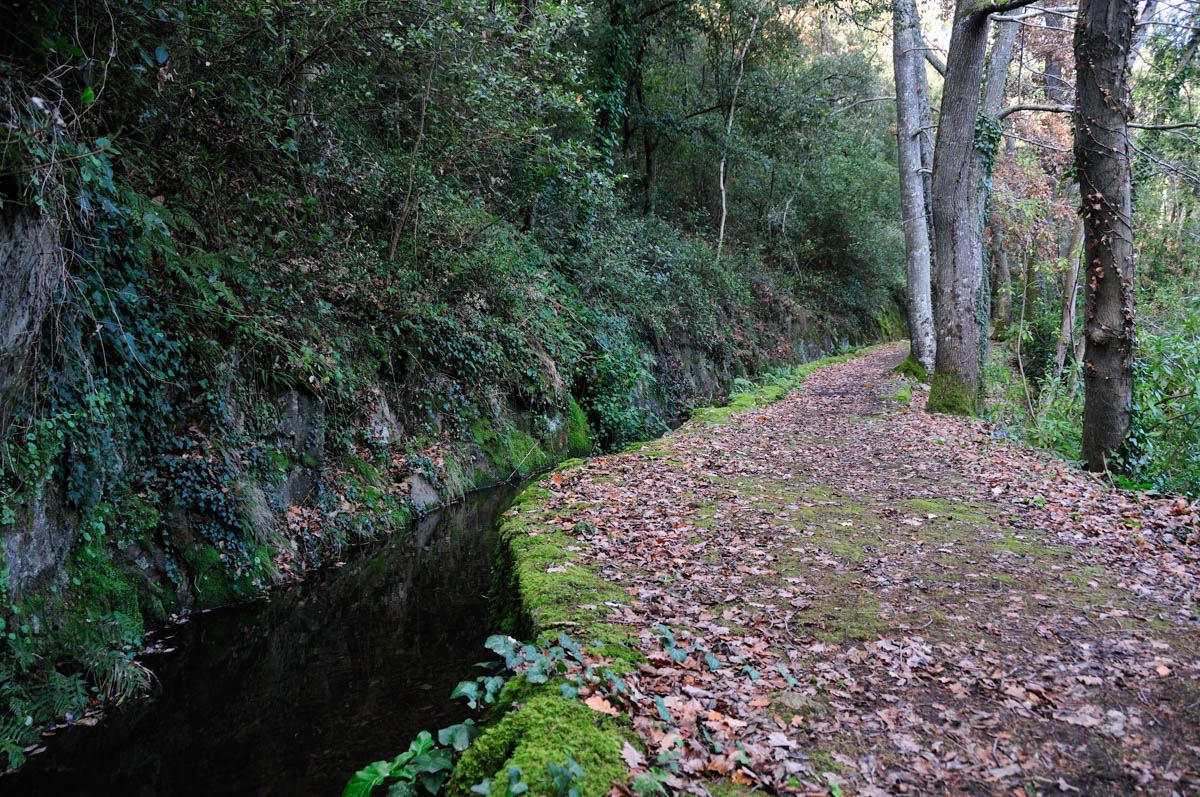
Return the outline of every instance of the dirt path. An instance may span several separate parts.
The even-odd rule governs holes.
[[[648,754],[626,749],[626,763],[672,787],[700,793],[753,788],[813,794],[1200,794],[1200,640],[1195,603],[1200,566],[1165,534],[1195,523],[1194,507],[1166,502],[1139,504],[1048,458],[995,440],[977,423],[923,413],[920,393],[909,399],[891,372],[905,351],[894,345],[817,371],[782,401],[711,424],[699,420],[636,451],[597,459],[547,480],[554,524],[575,540],[559,570],[585,567],[601,577],[616,598],[607,605],[579,605],[551,625],[578,627],[578,633],[634,639],[623,683],[596,689],[594,707],[612,706],[629,717]]]

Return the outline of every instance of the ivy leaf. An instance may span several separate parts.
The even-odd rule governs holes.
[[[659,715],[664,721],[669,723],[673,721],[670,713],[666,706],[662,696],[655,696],[655,702]]]
[[[387,793],[387,797],[415,797],[416,791],[412,783],[404,780],[400,780],[391,785]]]
[[[389,776],[392,769],[388,761],[376,761],[355,773],[348,782],[341,797],[368,797],[374,787],[380,784]]]
[[[478,684],[473,681],[461,681],[455,688],[450,695],[450,699],[461,697],[465,697],[470,708],[476,708],[480,693]]]
[[[450,745],[457,751],[461,752],[467,748],[480,732],[474,725],[474,721],[469,719],[464,722],[441,729],[438,733],[438,743],[445,745]]]

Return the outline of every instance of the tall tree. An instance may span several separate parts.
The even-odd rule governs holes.
[[[970,415],[982,410],[982,369],[988,323],[988,297],[983,268],[983,223],[987,192],[981,189],[999,141],[997,121],[980,115],[981,89],[987,53],[988,31],[990,16],[1028,5],[1032,0],[984,3],[973,0],[957,0],[948,54],[933,168],[933,218],[936,265],[936,344],[935,369],[927,409]]]
[[[929,373],[933,371],[935,346],[931,291],[931,247],[927,214],[927,199],[922,155],[923,117],[928,108],[928,92],[916,0],[893,0],[893,61],[896,96],[898,160],[900,190],[905,242],[907,274],[906,292],[910,339],[910,357]]]
[[[1134,274],[1130,183],[1129,100],[1130,54],[1134,34],[1135,0],[1081,0],[1074,36],[1076,80],[1075,156],[1079,178],[1084,224],[1085,251],[1084,386],[1083,454],[1089,470],[1104,471],[1119,452],[1129,430],[1133,383],[1134,313]]]

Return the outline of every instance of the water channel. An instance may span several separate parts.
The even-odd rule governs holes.
[[[411,537],[402,535],[354,551],[341,565],[323,568],[302,583],[274,589],[268,599],[205,613],[160,634],[155,640],[171,650],[144,658],[156,678],[150,696],[115,707],[96,727],[69,727],[46,740],[48,751],[32,757],[20,772],[0,778],[0,795],[338,795],[351,773],[370,762],[398,754],[421,729],[436,730],[468,716],[464,702],[447,700],[456,682],[480,673],[472,664],[490,657],[482,645],[489,632],[487,596],[496,549],[496,521],[512,500],[516,487],[502,486],[478,493],[421,521]]]

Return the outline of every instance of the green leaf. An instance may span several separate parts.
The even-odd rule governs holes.
[[[470,708],[476,708],[480,693],[479,687],[477,683],[473,681],[463,681],[457,685],[450,695],[450,699],[461,697],[467,698]]]
[[[459,752],[464,751],[481,732],[475,726],[473,720],[468,719],[464,722],[441,729],[438,733],[438,742],[443,745],[449,745]]]
[[[387,793],[387,797],[416,797],[416,790],[411,782],[404,780],[400,780],[391,785]]]
[[[155,57],[158,64],[164,64],[168,60],[169,56],[167,50],[161,45],[155,49]]]
[[[392,769],[388,761],[376,761],[355,773],[348,782],[341,797],[368,797],[374,787],[380,784],[389,776]]]
[[[432,749],[413,758],[410,762],[410,767],[414,773],[434,773],[448,770],[453,767],[453,753],[447,749]]]
[[[422,784],[428,793],[433,795],[437,794],[445,780],[449,777],[449,770],[424,774],[421,778]]]
[[[95,101],[95,94],[93,88],[88,85],[83,91],[81,95],[81,101],[84,105],[88,105]]]

